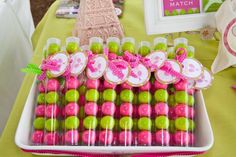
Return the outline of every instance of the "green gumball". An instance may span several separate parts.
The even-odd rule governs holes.
[[[188,14],[193,14],[194,12],[192,8],[191,7],[188,11]]]
[[[86,116],[88,117],[84,118],[83,123],[84,128],[89,129],[96,129],[98,122],[96,117],[94,116]]]
[[[182,15],[186,14],[186,11],[183,9],[180,10],[180,15]]]
[[[178,117],[175,121],[175,127],[177,130],[186,131],[189,129],[189,120],[187,118],[181,117],[179,119]]]
[[[168,52],[168,57],[167,55],[168,59],[174,59],[175,57],[175,53],[173,52]]]
[[[77,52],[78,52],[79,48],[78,43],[74,42],[69,42],[66,47],[66,49],[67,53],[71,54]]]
[[[46,102],[49,104],[56,104],[58,102],[59,98],[59,96],[57,92],[50,92],[46,94],[45,99],[46,97]]]
[[[129,52],[134,54],[135,52],[135,45],[131,42],[125,42],[122,46],[122,52],[128,51]]]
[[[49,131],[54,131],[58,130],[59,126],[59,121],[56,119],[48,119],[47,121],[46,119],[45,126],[46,130]]]
[[[189,106],[193,106],[195,101],[194,96],[190,95],[188,97],[188,104]]]
[[[134,98],[134,95],[132,91],[127,89],[123,90],[122,91],[120,94],[120,97],[122,102],[132,102]]]
[[[176,91],[175,95],[175,99],[176,103],[180,103],[187,104],[188,102],[188,93],[184,91]]]
[[[98,101],[99,97],[99,92],[95,89],[90,89],[86,91],[86,95],[85,96],[87,101],[96,102]]]
[[[65,127],[67,130],[76,129],[78,128],[80,123],[79,119],[75,116],[69,116],[71,117],[67,117],[65,121]]]
[[[155,45],[154,48],[155,51],[167,51],[167,45],[164,43],[159,43]]]
[[[188,130],[192,132],[193,130],[194,132],[195,126],[195,122],[193,120],[189,119],[189,129]]]
[[[157,129],[168,129],[169,125],[169,119],[165,116],[159,116],[155,118],[155,125]]]
[[[81,95],[85,95],[87,89],[85,85],[81,85],[79,88],[79,94]]]
[[[138,123],[138,129],[141,130],[151,130],[152,126],[152,122],[150,118],[146,117],[141,117],[143,118],[139,118]]]
[[[51,43],[48,47],[47,51],[48,55],[52,55],[60,51],[60,49],[59,45],[55,43]]]
[[[183,48],[187,50],[189,48],[183,43],[179,43],[179,44],[175,46],[175,50],[176,52],[179,48]],[[185,52],[183,51],[179,51],[179,53]],[[182,54],[177,54],[180,55]]]
[[[175,95],[171,94],[173,95],[169,95],[168,101],[168,105],[172,107],[175,106]]]
[[[114,102],[116,99],[116,91],[112,89],[106,89],[105,91],[104,89],[103,96],[103,100],[105,101]]]
[[[175,126],[175,121],[174,120],[170,120],[169,123],[169,129],[170,133],[175,133],[175,129],[176,131]]]
[[[119,44],[116,42],[112,41],[108,43],[108,48],[110,53],[113,53],[118,55],[119,51]]]
[[[156,90],[156,92],[154,94],[155,100],[158,102],[167,102],[168,98],[168,92],[167,91],[163,89],[158,89],[160,90]]]
[[[101,128],[104,129],[112,130],[114,128],[115,124],[115,119],[111,116],[105,116],[101,119],[100,124]]]
[[[170,16],[170,11],[168,10],[163,11],[165,12],[165,16]]]
[[[151,100],[152,100],[152,96],[150,92],[146,91],[142,91],[144,92],[140,92],[138,96],[138,99],[139,103],[144,104],[150,104]]]
[[[34,129],[39,130],[43,130],[45,125],[45,119],[43,117],[39,117],[35,119],[33,123]]]
[[[150,47],[146,46],[141,46],[139,49],[139,54],[144,57],[148,55],[149,54],[151,50],[150,51]]]
[[[138,95],[136,94],[134,94],[134,98],[133,99],[132,104],[137,105],[138,103]]]
[[[177,10],[173,10],[172,12],[172,16],[180,15],[179,14],[179,12]]]
[[[90,50],[95,54],[101,54],[103,51],[103,47],[101,43],[97,42],[93,42],[90,47]]]
[[[68,90],[65,95],[66,101],[69,102],[77,102],[79,99],[79,92],[77,90],[71,89],[72,90]]]
[[[42,104],[46,102],[45,99],[45,94],[44,93],[40,93],[37,98],[37,102],[38,104]]]
[[[131,130],[133,126],[133,121],[131,117],[125,116],[127,117],[122,117],[119,121],[119,125],[121,129],[126,130]]]

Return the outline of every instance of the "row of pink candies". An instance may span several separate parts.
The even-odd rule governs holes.
[[[172,145],[183,146],[193,146],[194,144],[194,131],[195,127],[194,118],[194,89],[189,89],[188,86],[188,82],[185,80],[180,80],[180,81],[175,84],[174,84],[172,92],[172,97],[169,104],[171,105],[170,118],[172,119],[171,122],[171,127],[172,137],[171,141]]]
[[[81,84],[77,77],[72,76],[68,78],[67,78],[65,82],[65,87],[63,91],[65,94],[65,99],[63,113],[64,121],[62,122],[63,124],[64,134],[62,140],[63,142],[61,143],[68,145],[78,145],[79,143],[80,136],[79,135],[79,129],[80,121],[78,116],[79,116],[80,107],[79,107],[78,103],[80,96],[78,89]]]
[[[41,82],[38,84],[38,88],[39,94],[37,98],[37,104],[38,104],[35,109],[35,115],[36,117],[33,124],[34,128],[34,132],[32,133],[32,137],[31,139],[33,144],[39,144],[54,145],[59,144],[59,123],[58,119],[60,115],[60,108],[58,104],[59,100],[59,95],[58,93],[60,88],[60,84],[58,80],[56,79],[48,79],[44,81],[46,82]]]

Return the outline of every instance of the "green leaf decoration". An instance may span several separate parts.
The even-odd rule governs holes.
[[[32,73],[38,75],[42,74],[42,71],[37,65],[33,64],[28,64],[26,68],[21,69],[21,72],[28,73]]]

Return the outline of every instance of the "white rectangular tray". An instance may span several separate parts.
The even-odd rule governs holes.
[[[135,154],[146,153],[155,153],[159,154],[188,155],[200,154],[208,150],[212,147],[214,139],[213,138],[213,134],[205,106],[204,99],[201,91],[198,91],[195,96],[196,102],[196,134],[195,138],[196,142],[196,147],[181,147],[167,146],[163,147],[159,146],[130,146],[126,147],[122,146],[44,146],[35,146],[30,144],[30,139],[32,124],[33,119],[32,119],[34,112],[34,101],[36,97],[35,92],[36,94],[36,78],[30,91],[21,116],[15,136],[15,142],[18,147],[25,151],[44,155],[53,154],[61,155],[59,154],[77,155],[88,152],[90,153],[111,154],[130,154],[137,153]]]
[[[144,13],[145,19],[146,31],[148,35],[157,34],[173,33],[178,32],[190,31],[197,30],[206,26],[216,27],[215,18],[215,12],[207,13],[201,12],[197,14],[190,14],[174,16],[163,16],[163,7],[162,0],[144,0]]]

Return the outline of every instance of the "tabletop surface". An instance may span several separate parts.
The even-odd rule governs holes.
[[[207,109],[212,126],[215,140],[213,148],[208,152],[201,156],[209,156],[213,157],[222,156],[231,156],[236,153],[235,145],[236,147],[236,127],[235,123],[236,117],[235,110],[236,112],[236,92],[229,87],[236,82],[236,68],[229,68],[215,75],[215,78],[212,86],[207,90],[203,92]],[[70,36],[75,23],[75,19],[57,19],[54,15],[60,1],[56,1],[50,8],[42,20],[37,27],[32,38],[35,51],[31,63],[39,64],[41,60],[43,47],[48,37],[56,37],[64,41],[67,36]],[[33,156],[32,154],[23,152],[15,145],[14,140],[15,133],[21,114],[23,108],[31,86],[33,81],[33,75],[26,75],[14,105],[8,121],[0,140],[0,156],[12,157],[29,156]],[[147,36],[145,32],[143,8],[143,0],[127,0],[125,6],[125,11],[121,21],[125,31],[126,36],[133,36],[138,42],[142,40],[147,40],[152,42],[156,36]],[[200,60],[205,67],[210,68],[211,65],[218,51],[218,42],[213,40],[207,41],[201,40],[198,34],[189,35],[182,33],[182,36],[188,38],[190,45],[193,45],[196,49],[196,58]]]

